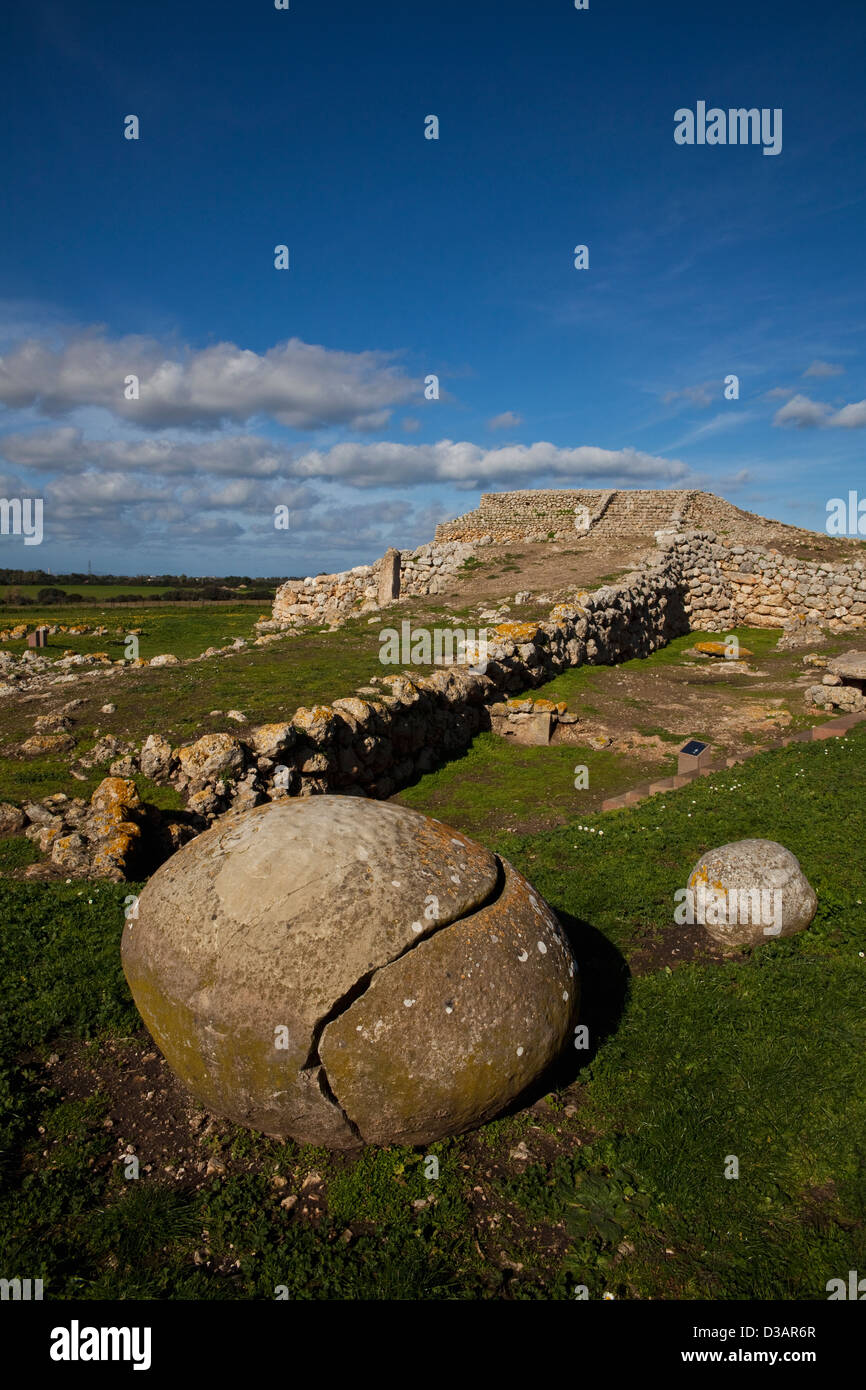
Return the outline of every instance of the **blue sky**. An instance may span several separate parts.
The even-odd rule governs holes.
[[[429,538],[436,521],[473,508],[481,491],[519,487],[702,486],[763,514],[822,530],[828,498],[866,489],[866,372],[864,272],[866,11],[860,0],[685,6],[665,0],[594,0],[581,12],[568,0],[441,0],[435,5],[294,0],[281,12],[268,0],[131,5],[10,0],[0,21],[3,214],[0,226],[0,496],[44,498],[43,545],[0,535],[0,565],[133,572],[300,574],[346,567]],[[707,106],[782,109],[782,152],[768,157],[759,145],[676,145],[674,112]],[[276,505],[290,507],[290,531],[273,528]],[[274,246],[289,246],[290,269],[274,269]],[[139,400],[123,399],[126,375],[139,376]],[[441,398],[425,400],[424,379],[437,374]],[[589,268],[574,269],[575,245],[589,246]],[[123,138],[127,115],[139,116],[139,140]],[[739,376],[739,400],[724,399],[727,375]],[[424,139],[426,116],[439,117],[439,140]]]

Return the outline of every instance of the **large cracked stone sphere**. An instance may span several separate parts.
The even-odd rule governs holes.
[[[578,986],[573,953],[551,909],[514,868],[458,832],[428,817],[390,804],[353,797],[319,796],[272,803],[229,816],[180,850],[155,873],[140,896],[137,917],[127,921],[122,940],[123,967],[139,1012],[173,1070],[207,1108],[266,1134],[337,1148],[368,1144],[423,1144],[490,1120],[540,1075],[560,1052],[576,1021]]]

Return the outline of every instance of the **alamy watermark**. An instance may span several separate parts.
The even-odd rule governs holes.
[[[464,665],[475,673],[482,674],[486,671],[488,655],[487,629],[466,629],[436,628],[432,630],[424,628],[412,628],[411,621],[403,620],[400,632],[395,628],[384,628],[379,635],[380,646],[379,661],[385,665]]]
[[[856,490],[849,490],[847,500],[840,498],[829,499],[826,504],[827,517],[826,530],[829,535],[866,536],[866,496],[861,501]]]
[[[12,1279],[0,1278],[0,1301],[41,1301],[43,1297],[44,1283],[42,1279],[36,1279],[16,1277]]]
[[[43,539],[43,498],[0,498],[0,534],[23,536],[25,545],[39,545]]]
[[[840,1277],[830,1279],[825,1286],[829,1301],[849,1300],[862,1301],[866,1300],[866,1278],[859,1278],[857,1270],[848,1270],[847,1286],[845,1279]]]
[[[731,108],[727,110],[714,107],[707,109],[706,101],[698,100],[695,112],[688,108],[678,108],[674,114],[675,125],[674,140],[679,145],[728,145],[763,144],[763,155],[778,155],[782,149],[782,108]]]
[[[52,1329],[49,1355],[52,1361],[72,1361],[131,1362],[134,1371],[147,1370],[151,1367],[152,1328],[148,1327],[130,1326],[81,1326],[77,1319],[73,1319],[69,1326],[58,1326]]]
[[[762,925],[765,935],[778,936],[781,932],[783,920],[782,889],[752,888],[710,889],[703,881],[699,881],[697,889],[687,888],[677,890],[674,895],[675,904],[674,920],[677,925],[727,925]]]

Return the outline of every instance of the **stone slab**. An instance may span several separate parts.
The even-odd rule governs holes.
[[[491,728],[493,732],[518,744],[533,746],[546,746],[550,744],[552,716],[547,710],[530,713],[512,713],[507,715],[491,714]]]

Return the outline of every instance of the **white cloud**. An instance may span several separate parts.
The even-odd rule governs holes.
[[[806,397],[797,395],[777,412],[772,423],[776,425],[793,424],[800,428],[816,427],[829,428],[866,428],[866,400],[847,404],[838,410],[826,403],[813,401]]]
[[[777,426],[791,424],[801,428],[816,427],[824,424],[832,408],[822,403],[813,401],[808,397],[797,394],[776,412],[772,423]]]
[[[846,369],[842,366],[829,363],[819,359],[812,362],[808,368],[802,374],[803,378],[808,377],[825,378],[843,374]]]
[[[787,399],[796,393],[793,388],[779,387],[771,389],[764,393],[764,398],[769,400],[780,399]]]
[[[831,427],[858,428],[866,426],[866,399],[859,402],[848,404],[834,414],[828,422]]]
[[[449,483],[468,488],[491,482],[534,481],[546,476],[579,479],[643,480],[684,478],[689,471],[684,462],[657,457],[633,449],[609,450],[594,446],[562,448],[546,442],[487,449],[469,442],[453,442],[446,439],[430,445],[410,445],[383,441],[372,443],[339,443],[326,451],[314,450],[302,454],[291,466],[295,477],[339,479],[357,488],[393,485],[411,486],[433,482]]]
[[[171,478],[199,478],[213,475],[266,481],[282,478],[339,480],[353,487],[417,486],[433,482],[448,483],[464,488],[501,479],[505,481],[549,477],[661,480],[682,479],[689,471],[684,463],[631,449],[609,450],[595,446],[559,447],[547,442],[508,445],[490,450],[473,443],[442,440],[432,444],[412,444],[388,441],[337,443],[327,449],[304,450],[278,445],[263,437],[225,434],[210,440],[183,441],[145,438],[138,440],[92,440],[71,426],[54,430],[11,434],[0,440],[0,452],[11,464],[77,478],[83,469]],[[705,429],[721,428],[729,419],[725,417]]]
[[[261,436],[224,434],[205,440],[198,438],[193,440],[146,436],[130,439],[87,439],[81,430],[71,425],[52,429],[8,434],[0,439],[0,453],[15,464],[48,472],[77,472],[84,467],[99,466],[125,471],[145,471],[150,475],[193,476],[205,473],[230,476],[269,478],[285,472],[290,468],[293,450]]]
[[[93,438],[76,424],[16,431],[0,439],[0,469],[8,462],[10,494],[45,497],[45,537],[53,555],[57,546],[76,556],[98,554],[100,564],[131,571],[178,568],[177,554],[186,557],[181,569],[211,572],[229,566],[249,571],[251,553],[257,573],[307,573],[375,558],[388,544],[415,545],[429,538],[436,522],[465,509],[445,497],[433,500],[422,492],[417,506],[407,499],[412,490],[436,486],[464,491],[478,486],[617,485],[679,482],[691,474],[683,462],[626,448],[617,450],[585,445],[567,449],[545,441],[489,449],[473,442],[444,439],[431,444],[384,441],[335,442],[317,449],[279,443],[265,436],[245,433],[147,435],[132,427],[118,426],[124,437]],[[275,533],[273,508],[282,503],[291,513],[290,533]],[[383,489],[376,499],[359,505],[358,489]]]
[[[729,408],[717,414],[704,424],[695,427],[669,445],[670,448],[678,449],[723,432],[738,429],[750,422],[754,414],[748,410],[733,410]]]
[[[487,422],[488,429],[492,430],[514,428],[523,423],[523,417],[517,413],[509,410],[491,418]]]
[[[260,354],[227,342],[202,349],[163,344],[152,338],[130,335],[110,341],[99,329],[73,335],[60,346],[31,337],[0,358],[0,403],[17,409],[37,406],[43,415],[59,417],[85,406],[102,406],[118,418],[157,429],[179,426],[210,429],[224,421],[243,422],[257,415],[268,415],[281,424],[298,429],[313,429],[339,424],[358,430],[380,429],[387,423],[393,406],[422,395],[422,382],[410,378],[393,361],[394,354],[377,351],[341,352],[292,338]],[[127,402],[124,383],[129,374],[139,377],[140,399]]]

